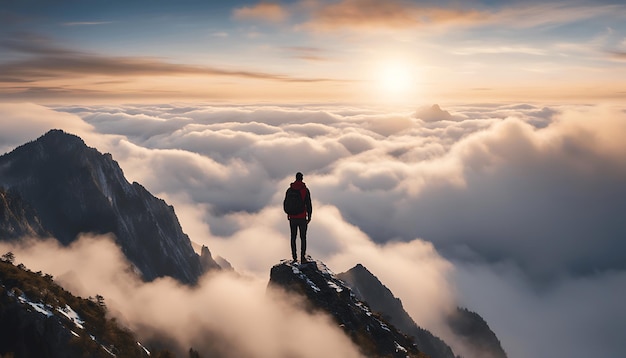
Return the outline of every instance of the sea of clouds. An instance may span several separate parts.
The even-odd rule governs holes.
[[[227,344],[210,348],[220,352],[242,346],[240,353],[255,351],[259,357],[288,356],[296,347],[326,340],[347,356],[358,354],[324,318],[285,308],[288,296],[268,300],[264,292],[271,266],[289,257],[288,224],[280,203],[297,170],[302,172],[313,197],[313,219],[309,227],[308,254],[323,261],[335,272],[342,272],[361,262],[398,296],[417,323],[445,339],[459,355],[476,356],[441,325],[442,316],[457,304],[481,313],[500,339],[510,357],[619,357],[626,349],[626,308],[626,146],[626,113],[623,107],[608,105],[562,105],[498,104],[426,106],[398,113],[372,108],[313,105],[300,106],[177,104],[105,106],[44,106],[20,103],[0,103],[0,153],[4,153],[57,127],[81,136],[88,145],[113,155],[130,181],[136,181],[174,206],[185,231],[195,243],[207,245],[214,255],[225,257],[244,278],[228,274],[204,277],[199,288],[191,290],[166,279],[144,284],[128,284],[137,278],[120,276],[123,258],[114,259],[115,266],[93,259],[92,263],[108,268],[75,270],[86,266],[64,265],[40,257],[39,243],[13,247],[18,260],[31,268],[52,273],[62,283],[83,296],[103,294],[110,308],[125,322],[148,337],[174,329],[181,349],[201,345],[200,332],[210,331]],[[57,248],[68,256],[98,247],[116,257],[120,255],[107,239],[83,238],[74,249]],[[290,336],[280,323],[310,327],[311,341]],[[110,273],[100,286],[84,283],[99,272]],[[152,319],[165,311],[178,318]],[[244,314],[257,323],[245,329]],[[172,313],[167,308],[173,301],[182,302]],[[274,328],[257,333],[261,326]]]

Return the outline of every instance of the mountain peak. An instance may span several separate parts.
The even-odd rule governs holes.
[[[80,137],[63,131],[59,129],[52,129],[34,141],[25,144],[17,148],[16,152],[28,149],[33,146],[37,146],[39,150],[42,154],[57,153],[62,153],[70,151],[90,149]]]
[[[88,147],[80,137],[58,130],[51,130],[36,140],[25,144],[0,157],[0,189],[11,194],[11,199],[23,201],[22,207],[31,209],[33,218],[22,225],[15,224],[0,226],[8,229],[19,228],[28,229],[27,223],[39,222],[43,229],[65,245],[71,244],[82,233],[106,234],[111,233],[115,235],[116,241],[126,256],[137,268],[147,281],[163,276],[170,276],[187,283],[194,283],[203,271],[199,257],[193,250],[189,238],[183,231],[172,207],[152,195],[142,186],[136,183],[130,184],[126,179],[119,165],[110,154],[102,154],[97,149]],[[12,236],[0,231],[0,238]],[[0,222],[6,221],[2,216]]]
[[[37,140],[46,141],[44,140],[57,141],[62,141],[66,143],[72,142],[85,144],[83,140],[78,136],[64,131],[60,129],[51,129]]]
[[[284,260],[271,268],[269,287],[279,287],[287,291],[304,296],[312,311],[321,311],[331,315],[335,321],[361,350],[364,355],[370,357],[426,357],[408,337],[375,313],[371,311],[367,303],[360,301],[344,283],[321,261],[312,261],[302,264],[298,264],[288,260]]]

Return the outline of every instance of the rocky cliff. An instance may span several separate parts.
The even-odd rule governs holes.
[[[183,231],[172,207],[152,195],[141,184],[128,182],[118,164],[110,154],[103,154],[85,145],[81,138],[58,130],[52,130],[36,140],[23,145],[0,157],[0,204],[2,208],[0,220],[0,240],[10,240],[25,235],[45,236],[50,235],[66,245],[75,240],[80,233],[86,232],[99,234],[112,233],[116,236],[116,241],[130,262],[134,264],[147,281],[163,276],[170,276],[186,283],[194,283],[203,272],[203,267],[216,267],[209,256],[202,261],[192,248],[189,238]]]

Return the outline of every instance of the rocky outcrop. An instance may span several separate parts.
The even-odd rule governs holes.
[[[221,270],[220,266],[212,256],[212,255],[208,247],[203,245],[201,248],[200,259],[201,264],[202,268],[206,271],[213,270]]]
[[[367,304],[356,297],[350,288],[339,279],[320,261],[313,261],[303,264],[298,264],[286,260],[272,267],[270,275],[269,287],[278,287],[287,291],[304,296],[310,310],[325,312],[333,317],[335,321],[361,350],[366,357],[427,357],[415,345],[412,340],[379,315],[373,312]]]
[[[28,207],[30,211],[19,223],[1,227],[0,240],[15,236],[13,227],[27,232],[30,225],[36,233],[47,232],[66,245],[75,240],[80,233],[114,233],[117,243],[131,263],[135,265],[147,281],[163,276],[170,276],[186,283],[195,283],[203,271],[199,256],[193,250],[188,236],[184,234],[172,206],[153,196],[141,184],[128,182],[118,164],[110,154],[103,154],[85,145],[81,138],[58,130],[53,130],[36,140],[21,146],[7,154],[0,156],[0,188],[5,192],[11,193],[13,202],[18,199],[22,201],[22,207]],[[7,216],[2,216],[0,222],[7,220]]]
[[[442,340],[430,332],[417,325],[403,307],[401,300],[395,297],[391,291],[375,276],[361,264],[358,264],[349,271],[336,275],[348,285],[359,298],[368,302],[373,310],[380,313],[384,318],[388,320],[403,332],[412,337],[417,347],[432,358],[455,358],[455,355],[450,347]]]

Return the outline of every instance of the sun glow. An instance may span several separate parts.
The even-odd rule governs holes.
[[[394,60],[390,60],[378,64],[374,70],[374,76],[373,83],[375,92],[378,99],[385,102],[400,103],[415,101],[419,89],[417,72],[415,66],[406,61]]]
[[[401,65],[391,65],[382,70],[379,81],[382,89],[386,92],[400,94],[410,90],[413,83],[413,77],[410,70],[405,67]]]

